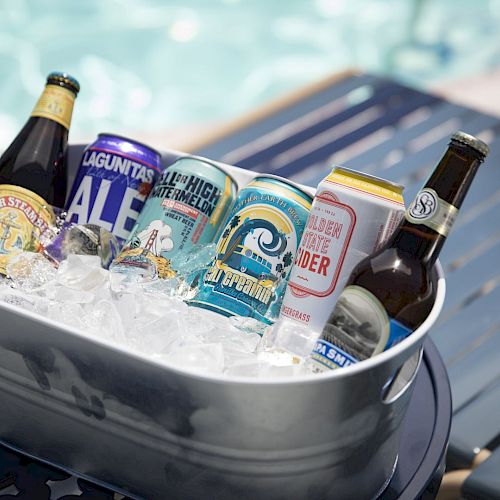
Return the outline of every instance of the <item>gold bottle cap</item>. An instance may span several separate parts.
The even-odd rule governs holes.
[[[47,84],[57,85],[68,89],[72,91],[76,96],[80,90],[79,82],[75,78],[68,74],[63,72],[51,72],[47,78]]]

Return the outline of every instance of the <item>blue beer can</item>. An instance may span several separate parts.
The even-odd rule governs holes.
[[[237,184],[230,175],[216,165],[204,159],[187,156],[181,158],[164,170],[154,187],[139,218],[121,252],[115,260],[112,266],[125,266],[153,270],[153,275],[160,278],[172,278],[177,274],[171,264],[171,260],[175,255],[190,252],[194,246],[211,243],[215,240],[226,215],[236,196]]]
[[[286,285],[312,203],[312,196],[293,183],[279,177],[270,175],[263,175],[257,177],[239,192],[217,244],[216,257],[204,275],[197,293],[189,303],[194,306],[211,310],[227,316],[237,315],[251,317],[271,325],[278,317]]]
[[[149,147],[134,140],[106,133],[98,134],[97,140],[85,149],[81,161],[79,170],[75,179],[67,206],[67,222],[78,224],[94,224],[106,229],[115,235],[121,244],[127,239],[144,205],[145,201],[162,171],[160,153]]]

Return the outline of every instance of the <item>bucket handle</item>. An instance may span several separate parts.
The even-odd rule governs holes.
[[[422,361],[423,353],[423,347],[422,347],[406,360],[388,379],[384,385],[381,392],[381,397],[382,403],[389,405],[394,403],[406,393],[412,385],[418,373],[418,370]]]

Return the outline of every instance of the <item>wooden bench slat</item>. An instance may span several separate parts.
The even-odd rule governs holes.
[[[430,334],[446,364],[450,363],[456,358],[468,347],[478,342],[478,338],[484,335],[498,319],[498,313],[497,308],[500,303],[500,286],[497,286],[493,291],[480,297],[469,305],[461,309],[447,321],[443,322],[440,320],[437,325],[431,329]]]
[[[383,111],[377,118],[369,120],[366,124],[358,127],[338,137],[332,135],[331,141],[324,145],[317,147],[292,161],[288,161],[282,167],[275,169],[272,173],[283,176],[289,176],[294,174],[303,170],[306,165],[321,163],[327,165],[332,163],[332,152],[340,151],[361,139],[365,139],[371,135],[379,131],[385,127],[389,127],[392,122],[408,114],[416,108],[435,101],[434,97],[423,95],[408,95],[409,98]],[[257,168],[266,170],[269,163],[268,162],[257,165]]]
[[[300,118],[308,113],[319,109],[331,102],[341,98],[362,87],[376,83],[380,79],[372,75],[362,74],[347,77],[328,85],[329,78],[318,85],[313,85],[303,90],[286,97],[275,104],[263,106],[242,119],[238,119],[231,122],[207,140],[201,145],[194,144],[185,150],[216,160],[223,161],[223,158],[240,148],[273,132],[280,127]]]
[[[491,384],[500,382],[500,363],[498,363],[498,352],[500,352],[500,323],[498,322],[488,329],[484,331],[483,337],[478,339],[478,344],[475,346],[470,346],[470,350],[466,350],[458,360],[453,360],[446,365],[451,382],[453,404],[453,408],[456,415],[459,415],[470,402],[474,400]],[[498,433],[500,430],[500,416],[496,428]],[[497,402],[500,410],[500,398]],[[476,432],[471,429],[471,433]]]
[[[500,420],[500,381],[498,380],[486,390],[482,392],[471,402],[459,412],[454,414],[450,438],[450,443],[448,453],[448,463],[454,467],[469,468],[475,456],[476,452],[488,445],[498,435],[500,428],[499,424]]]
[[[464,498],[472,500],[500,500],[500,447],[487,459],[476,468],[472,472],[466,479],[461,492]]]
[[[252,148],[247,143],[243,149],[246,154],[238,154],[238,151],[231,151],[222,156],[223,161],[245,168],[259,169],[261,165],[269,165],[269,160],[274,159],[284,152],[288,152],[297,146],[317,137],[334,127],[341,126],[350,119],[363,113],[377,106],[387,111],[391,106],[391,100],[396,92],[400,92],[403,97],[412,96],[414,91],[406,88],[402,90],[398,84],[387,84],[375,81],[371,84],[365,85],[367,96],[354,105],[349,105],[346,95],[339,98],[344,103],[337,111],[335,109],[323,116],[319,109],[315,110],[316,118],[309,123],[302,124],[304,114],[294,121],[284,123],[286,134],[276,134],[276,130],[280,131],[279,127],[266,134],[262,134],[258,140],[253,143],[256,147]],[[300,126],[294,127],[295,121]]]

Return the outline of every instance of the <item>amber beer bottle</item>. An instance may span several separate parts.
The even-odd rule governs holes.
[[[427,317],[434,303],[437,281],[434,265],[479,166],[489,152],[488,146],[477,138],[463,132],[457,132],[452,137],[447,150],[427,182],[407,210],[403,220],[385,245],[380,249],[360,262],[353,270],[316,344],[311,357],[313,369],[318,371],[347,366],[378,354],[402,340],[418,327]]]
[[[53,222],[54,216],[51,206],[64,207],[67,177],[65,153],[74,101],[79,91],[79,83],[66,73],[53,72],[48,75],[45,89],[36,104],[30,117],[15,139],[0,158],[0,272],[4,273],[7,260],[14,254],[24,250],[37,250],[37,237]]]

